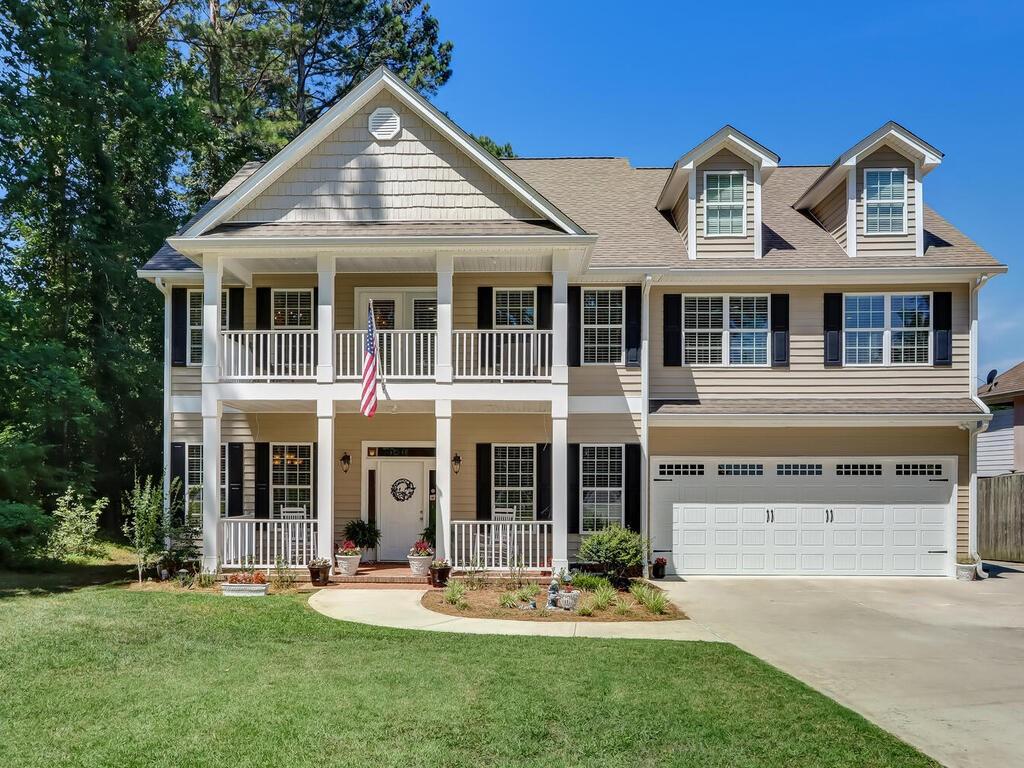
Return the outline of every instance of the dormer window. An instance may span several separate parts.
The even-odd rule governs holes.
[[[865,235],[905,234],[907,230],[906,213],[906,171],[902,169],[865,169]]]
[[[729,171],[727,172],[705,172],[705,236],[745,236],[746,210],[746,171]]]

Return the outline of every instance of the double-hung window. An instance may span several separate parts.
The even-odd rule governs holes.
[[[906,232],[906,212],[907,194],[906,171],[902,169],[867,169],[865,173],[864,185],[865,193],[865,235],[902,234]]]
[[[274,289],[272,293],[273,325],[274,329],[311,329],[313,324],[313,293],[311,289]]]
[[[622,364],[623,358],[624,316],[624,290],[620,288],[610,289],[583,289],[582,298],[583,364]]]
[[[683,363],[687,365],[721,365],[748,366],[769,365],[768,347],[769,299],[767,295],[719,296],[687,296],[683,297],[682,311]]]
[[[312,515],[312,443],[288,444],[271,444],[271,517],[280,517],[282,508],[301,508],[309,519]]]
[[[200,289],[188,289],[187,294],[188,340],[188,365],[201,365],[203,354],[203,303],[204,291]],[[220,304],[220,330],[227,329],[229,313],[229,294],[228,290],[222,290]]]
[[[624,508],[624,447],[620,445],[582,445],[580,449],[581,533],[593,533],[615,525],[622,525]]]
[[[195,520],[202,520],[202,491],[204,467],[203,462],[203,443],[186,444],[186,464],[184,496],[188,518]],[[228,478],[226,452],[226,444],[220,444],[220,516],[225,517],[227,513],[227,494]]]
[[[846,366],[870,365],[930,365],[932,357],[931,341],[932,331],[931,294],[845,294],[844,299],[844,362]]]
[[[704,173],[705,189],[704,211],[705,225],[705,236],[746,236],[746,173],[742,171],[712,172]]]
[[[535,446],[531,444],[521,445],[496,445],[492,445],[492,515],[494,519],[527,520],[535,520],[536,468]]]
[[[536,327],[536,289],[494,289],[494,329],[530,329]]]

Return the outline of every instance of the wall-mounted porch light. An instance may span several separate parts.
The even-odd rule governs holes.
[[[462,459],[460,454],[457,451],[452,458],[452,466],[454,474],[459,474],[461,467],[462,463]]]
[[[348,473],[351,463],[351,458],[348,452],[344,452],[340,458],[340,462],[343,473]]]

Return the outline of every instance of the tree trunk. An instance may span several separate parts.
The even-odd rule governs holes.
[[[208,51],[209,62],[208,63],[209,91],[211,103],[215,106],[215,117],[219,116],[222,88],[221,80],[222,74],[222,53],[220,44],[222,31],[219,4],[220,0],[208,0],[208,7],[210,22],[210,41]]]

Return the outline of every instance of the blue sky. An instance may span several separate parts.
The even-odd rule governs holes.
[[[879,13],[846,4],[766,3],[743,4],[514,2],[491,6],[464,0],[433,0],[430,7],[440,21],[442,35],[454,42],[453,77],[433,100],[465,129],[511,143],[519,156],[626,156],[635,165],[666,166],[727,122],[780,154],[783,164],[824,164],[890,118],[898,121],[944,152],[944,163],[925,180],[926,201],[1012,269],[982,289],[980,375],[995,367],[1002,371],[1024,358],[1024,264],[1014,229],[1024,224],[1024,185],[1018,180],[1007,189],[1005,174],[1022,179],[1013,157],[1024,143],[1024,9],[1020,4],[973,2],[887,3]]]

